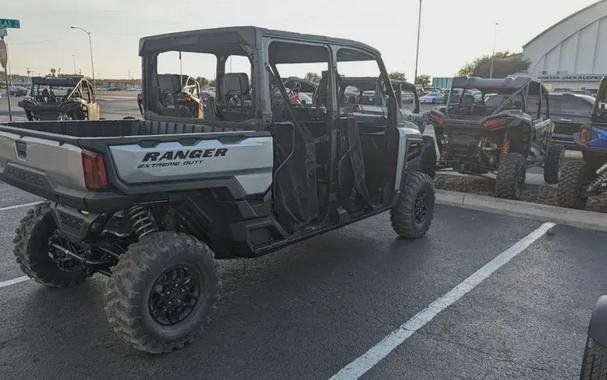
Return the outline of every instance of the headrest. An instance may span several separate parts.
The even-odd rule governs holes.
[[[249,90],[249,79],[247,73],[228,73],[224,75],[223,84],[223,94],[226,95],[230,93],[232,94],[245,95]]]

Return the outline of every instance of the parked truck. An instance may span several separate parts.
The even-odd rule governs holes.
[[[24,122],[0,124],[0,180],[49,200],[29,211],[16,230],[14,253],[23,272],[41,284],[53,287],[75,286],[97,272],[108,277],[104,308],[113,331],[138,349],[153,353],[169,352],[191,342],[217,306],[221,283],[215,260],[239,257],[252,258],[385,211],[390,211],[393,230],[402,238],[421,238],[429,228],[433,218],[434,194],[431,178],[417,170],[425,142],[415,125],[403,119],[379,52],[368,45],[348,40],[247,27],[233,27],[157,35],[141,39],[139,52],[143,63],[143,109],[146,120]],[[185,56],[198,53],[216,60],[216,93],[201,114],[175,113],[176,102],[167,101],[158,77],[167,74],[161,64],[166,57]],[[375,64],[379,85],[387,103],[386,111],[369,114],[338,106],[338,80],[342,64]],[[319,64],[325,68],[313,103],[291,102],[281,74],[297,64]],[[234,56],[251,64],[249,72],[228,72],[226,63]]]

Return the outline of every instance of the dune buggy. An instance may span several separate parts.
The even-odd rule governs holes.
[[[586,207],[589,197],[607,192],[607,78],[603,78],[597,95],[590,122],[582,127],[579,132],[573,136],[583,155],[583,160],[568,161],[563,171],[563,178],[559,185],[558,204],[563,207],[582,209]]]
[[[98,120],[100,115],[100,109],[99,105],[96,101],[95,92],[92,85],[86,78],[78,77],[33,77],[30,95],[18,102],[18,106],[24,109],[27,119],[31,121],[38,120]]]
[[[478,175],[488,173],[496,173],[496,195],[502,198],[519,199],[526,176],[527,169],[531,167],[543,167],[545,182],[553,184],[559,182],[561,169],[565,151],[562,145],[552,143],[553,124],[550,118],[547,89],[539,82],[525,77],[498,79],[466,78],[455,78],[446,107],[431,111],[430,120],[435,129],[440,156],[438,163],[438,169],[451,168],[461,173]],[[481,96],[475,96],[472,92],[480,91]]]
[[[76,285],[96,272],[109,277],[105,298],[107,319],[116,333],[138,349],[154,353],[169,352],[191,342],[212,313],[218,301],[220,282],[214,259],[261,256],[290,244],[390,210],[392,227],[403,238],[421,238],[428,230],[433,219],[434,197],[432,178],[416,170],[424,142],[416,126],[403,119],[378,50],[354,41],[250,27],[235,27],[174,33],[143,38],[140,43],[143,71],[145,120],[62,121],[41,123],[27,122],[0,125],[0,180],[50,200],[30,211],[16,230],[14,253],[24,273],[46,286],[61,287]],[[162,75],[181,64],[169,59],[183,57],[183,69],[213,68],[216,79],[216,96],[210,99],[203,116],[177,112],[167,104]],[[387,107],[369,114],[339,107],[338,77],[373,66],[377,85]],[[312,102],[293,102],[282,77],[305,74],[313,65],[322,76]],[[229,72],[232,63],[241,71]]]

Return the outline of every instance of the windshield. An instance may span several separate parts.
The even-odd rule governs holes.
[[[522,96],[517,90],[507,89],[494,89],[458,88],[453,88],[450,92],[450,96],[447,107],[448,113],[455,115],[487,116],[499,109],[506,110],[522,110],[524,105]]]
[[[36,101],[46,103],[59,103],[65,100],[66,98],[71,92],[73,88],[71,87],[54,86],[46,85],[35,85],[33,91],[32,96]]]
[[[593,119],[598,122],[607,123],[607,79],[603,79],[600,86],[599,90],[597,94],[594,116]]]
[[[175,49],[149,53],[145,58],[150,67],[151,75],[146,79],[144,104],[151,117],[160,116],[175,118],[195,119],[207,121],[218,121],[241,122],[255,118],[254,106],[255,82],[252,61],[244,47],[206,41],[201,45],[187,46],[187,52]]]

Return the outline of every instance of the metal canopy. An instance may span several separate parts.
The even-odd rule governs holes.
[[[258,48],[257,42],[263,37],[296,41],[314,42],[325,44],[343,45],[364,50],[376,55],[380,55],[379,51],[365,44],[355,41],[344,39],[274,30],[251,26],[238,26],[232,27],[187,31],[144,37],[140,39],[139,54],[143,56],[145,52],[175,50],[198,52],[203,52],[207,49],[212,49],[214,53],[218,46],[223,48],[227,54],[242,54],[241,44],[247,45],[253,48]]]
[[[45,85],[63,87],[72,87],[77,85],[83,78],[77,77],[58,78],[54,77],[32,77],[32,85]]]

